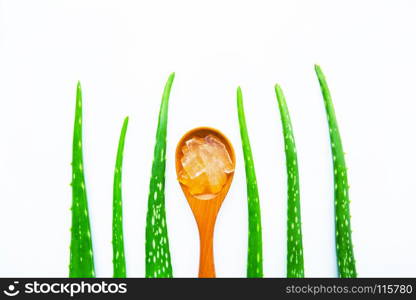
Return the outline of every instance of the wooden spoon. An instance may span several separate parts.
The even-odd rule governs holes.
[[[188,187],[180,182],[181,187],[193,213],[198,227],[200,238],[200,252],[199,277],[210,278],[215,278],[215,271],[213,251],[213,241],[214,229],[217,216],[222,203],[226,196],[233,179],[234,172],[227,175],[227,180],[222,189],[214,198],[207,200],[202,200],[197,198],[189,192]],[[186,141],[194,137],[198,137],[203,138],[210,134],[219,139],[225,146],[230,156],[234,170],[235,170],[235,154],[231,143],[222,133],[215,129],[207,127],[199,127],[201,128],[196,128],[186,133],[179,142],[176,149],[176,170],[178,179],[183,168],[181,161],[183,155],[182,148]]]

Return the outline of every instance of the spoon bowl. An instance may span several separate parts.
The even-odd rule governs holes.
[[[215,277],[215,270],[213,250],[213,238],[216,219],[220,208],[227,194],[233,179],[234,171],[227,175],[227,179],[220,192],[207,200],[202,199],[199,197],[190,193],[189,187],[179,181],[181,187],[195,218],[198,227],[200,238],[200,252],[199,277],[211,278]],[[179,142],[176,149],[175,159],[176,165],[176,171],[178,178],[183,170],[181,160],[184,155],[182,149],[186,142],[195,137],[204,138],[209,135],[214,136],[223,143],[231,159],[233,168],[235,171],[235,162],[236,162],[234,150],[230,141],[219,131],[215,129],[207,127],[200,127],[191,130],[184,135]]]

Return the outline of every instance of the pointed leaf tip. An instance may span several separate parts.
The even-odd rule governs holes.
[[[275,89],[275,91],[280,91],[281,89],[280,85],[277,83],[276,83],[274,87]]]
[[[240,107],[241,105],[241,109],[243,109],[242,107],[242,103],[243,99],[241,87],[239,85],[237,88],[237,106]]]
[[[240,86],[238,86],[237,89],[237,96],[241,98],[242,96],[242,90]]]

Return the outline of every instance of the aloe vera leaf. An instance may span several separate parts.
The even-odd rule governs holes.
[[[156,137],[156,144],[154,150],[154,154],[150,184],[148,202],[148,208],[146,222],[146,277],[151,278],[161,278],[172,277],[172,269],[168,238],[165,207],[165,179],[166,157],[166,143],[168,116],[168,106],[170,91],[175,75],[173,72],[169,77],[165,86],[160,107]]]
[[[120,135],[117,153],[114,175],[113,194],[113,213],[112,234],[113,256],[113,278],[126,278],[126,265],[124,249],[123,222],[122,199],[122,170],[124,147],[129,118],[127,116],[124,120]]]
[[[286,164],[287,174],[287,192],[288,196],[287,203],[287,278],[304,278],[304,264],[301,220],[300,199],[299,175],[297,153],[293,130],[289,112],[283,92],[280,86],[276,83],[275,87],[275,91],[278,102],[282,125],[285,147]]]
[[[332,100],[324,74],[319,66],[315,64],[315,69],[320,85],[324,101],[328,122],[331,145],[333,165],[334,183],[335,220],[336,232],[336,248],[338,272],[340,278],[353,278],[357,277],[353,248],[351,233],[350,212],[349,188],[347,174],[347,170],[341,138],[337,122],[334,108]]]
[[[237,105],[241,139],[244,156],[246,177],[248,204],[248,228],[249,226],[248,241],[247,272],[247,277],[252,278],[259,278],[263,277],[263,265],[262,242],[262,237],[261,216],[259,198],[257,183],[252,153],[248,134],[244,110],[242,92],[240,87],[237,88]]]
[[[71,239],[70,252],[69,277],[76,278],[88,278],[95,277],[93,251],[89,218],[87,197],[85,185],[82,143],[82,94],[80,82],[79,81],[77,86],[73,144],[72,169],[72,208],[71,206],[72,214]]]

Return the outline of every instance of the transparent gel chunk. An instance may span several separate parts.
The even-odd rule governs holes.
[[[179,175],[179,181],[188,187],[190,193],[197,196],[201,199],[211,199],[213,195],[219,193],[227,181],[227,176],[234,171],[232,161],[228,152],[224,144],[219,139],[212,135],[209,135],[204,138],[194,137],[188,140],[182,148],[183,155],[181,162],[183,169]]]

